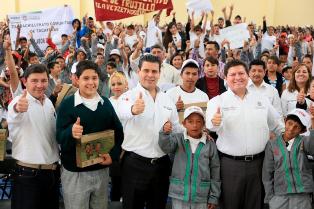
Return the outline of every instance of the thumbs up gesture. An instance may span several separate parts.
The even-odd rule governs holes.
[[[22,95],[19,99],[17,103],[16,103],[14,108],[16,112],[20,113],[27,112],[29,104],[28,105],[28,101],[26,97],[27,93],[27,92],[28,91],[24,90]]]
[[[183,110],[184,108],[184,104],[181,98],[181,96],[179,96],[177,102],[176,101],[176,106],[177,110]]]
[[[297,96],[297,102],[300,104],[304,104],[305,100],[305,93],[303,87],[299,92]]]
[[[72,137],[76,139],[80,139],[82,137],[83,131],[83,126],[80,125],[80,118],[79,116],[74,124],[73,123],[72,130]]]
[[[144,112],[145,108],[145,104],[143,99],[142,96],[142,92],[140,92],[139,95],[131,109],[132,114],[134,115],[138,115]]]
[[[222,121],[222,115],[220,109],[220,107],[218,107],[216,112],[211,120],[211,121],[214,126],[220,126],[220,125]]]
[[[164,125],[163,128],[163,132],[168,134],[169,133],[172,131],[172,124],[169,119]]]

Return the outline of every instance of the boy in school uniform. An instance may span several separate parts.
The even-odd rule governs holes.
[[[66,209],[87,209],[91,208],[96,209],[106,209],[108,202],[107,190],[109,177],[109,166],[112,162],[113,157],[118,158],[123,138],[123,128],[110,102],[107,98],[100,96],[97,92],[99,81],[99,70],[97,65],[90,61],[85,60],[78,63],[75,74],[79,89],[75,94],[65,99],[61,104],[58,111],[57,122],[57,140],[61,148],[61,159],[63,167],[61,175],[61,180],[63,188],[63,196]],[[115,145],[111,153],[102,155],[103,159],[102,163],[82,168],[76,166],[76,140],[80,139],[82,135],[107,130],[112,128],[115,132]]]
[[[313,192],[313,181],[311,167],[306,157],[314,154],[314,130],[310,128],[310,136],[303,136],[301,134],[307,131],[308,127],[313,126],[314,122],[313,113],[312,116],[302,109],[295,109],[290,112],[285,120],[285,132],[274,140],[269,140],[265,149],[265,158],[263,164],[263,173],[262,177],[266,195],[265,196],[264,202],[269,204],[270,209],[291,209],[296,208],[311,209],[311,195]]]
[[[172,127],[171,122],[167,121],[159,135],[159,147],[166,153],[173,153],[175,154],[170,181],[169,196],[172,197],[172,209],[212,209],[216,208],[220,194],[220,166],[217,148],[213,140],[207,140],[206,134],[203,132],[205,125],[205,116],[201,108],[196,106],[191,106],[186,109],[184,113],[184,118],[183,125],[185,129],[184,133],[179,133],[175,134],[171,133]]]

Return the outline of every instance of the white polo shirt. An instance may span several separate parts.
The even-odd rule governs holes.
[[[27,98],[29,105],[27,112],[21,113],[17,113],[13,110],[13,106],[18,102],[20,96],[15,97],[8,107],[8,118],[7,118],[10,137],[12,140],[12,155],[14,159],[27,163],[34,164],[50,164],[59,161],[59,154],[58,145],[56,139],[56,114],[52,102],[46,97],[44,100],[43,105],[36,99],[27,93],[26,99]]]
[[[218,150],[223,153],[234,156],[254,155],[264,151],[266,144],[269,139],[269,132],[272,131],[277,135],[281,134],[284,129],[284,125],[280,118],[280,116],[270,103],[267,98],[257,93],[253,93],[248,91],[243,99],[234,94],[230,89],[228,91],[211,99],[208,103],[206,114],[206,127],[212,131],[216,131],[218,136],[217,142],[216,142]],[[222,114],[222,123],[218,126],[214,126],[211,121],[219,106]]]
[[[258,87],[251,81],[253,80],[249,80],[248,85],[248,90],[252,92],[253,93],[257,93],[261,94],[269,99],[270,102],[277,111],[281,116],[283,115],[282,111],[281,102],[277,89],[263,81],[261,85]]]
[[[144,157],[151,158],[161,157],[165,155],[158,145],[159,133],[165,123],[169,120],[172,122],[173,132],[181,132],[183,131],[179,123],[178,114],[175,105],[166,94],[158,90],[155,100],[151,96],[148,91],[139,84],[136,87],[120,96],[118,102],[118,114],[122,123],[124,124],[124,140],[122,146],[124,150],[133,152]],[[131,109],[140,92],[142,92],[143,99],[145,103],[145,109],[143,113],[138,115],[132,115]]]

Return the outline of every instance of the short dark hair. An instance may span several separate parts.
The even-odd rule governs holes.
[[[91,17],[88,17],[88,20],[94,20],[93,17],[89,16]]]
[[[67,38],[69,36],[66,34],[62,34],[61,36],[63,39],[63,37]]]
[[[218,20],[224,20],[224,18],[223,17],[219,17]]]
[[[282,70],[282,74],[283,74],[289,70],[289,69],[293,69],[292,68],[291,66],[285,66]]]
[[[21,37],[20,36],[19,41],[27,41],[27,38],[25,37]]]
[[[57,59],[61,59],[65,60],[64,57],[63,58],[60,54],[57,58],[56,56],[56,61]]]
[[[159,45],[160,44],[156,44],[152,46],[151,47],[150,51],[151,51],[156,48],[159,49],[161,49],[163,51],[164,50],[163,46]]]
[[[210,41],[206,44],[208,45],[209,44],[213,44],[214,45],[216,50],[219,51],[220,50],[220,46],[219,46],[218,42],[214,41]]]
[[[306,126],[303,125],[299,118],[295,115],[290,115],[288,114],[286,118],[286,121],[291,120],[292,120],[298,123],[301,127],[301,133],[306,131],[307,130]]]
[[[254,59],[256,60],[251,61],[249,67],[249,69],[251,69],[253,65],[262,66],[265,71],[265,69],[266,67],[264,62],[263,61],[259,59]]]
[[[53,69],[56,64],[60,64],[57,62],[51,62],[47,64],[47,67],[50,72],[50,69]]]
[[[93,62],[89,60],[82,60],[84,61],[80,61],[76,67],[76,70],[75,75],[79,78],[85,70],[90,69],[94,70],[98,75],[98,76],[100,75],[100,71],[96,63]]]
[[[139,61],[139,69],[141,69],[144,62],[157,63],[159,66],[159,72],[161,67],[161,62],[159,58],[160,57],[155,56],[151,54],[146,54],[142,56]]]
[[[47,67],[43,64],[32,64],[34,65],[29,65],[31,66],[27,67],[24,73],[24,77],[27,81],[27,79],[31,74],[36,73],[46,73],[48,78],[49,76],[49,75]]]
[[[135,28],[133,24],[131,24],[127,26],[127,29],[134,30]]]
[[[302,58],[302,63],[305,58],[309,58],[311,62],[313,62],[312,59],[312,55],[310,54],[305,54]]]
[[[241,16],[240,15],[236,15],[235,18],[235,19],[239,19],[242,20]]]
[[[215,58],[211,56],[207,57],[206,57],[203,63],[203,66],[205,66],[205,62],[207,61],[211,63],[211,64],[215,64],[215,65],[219,66],[219,62],[218,59]]]
[[[105,65],[108,66],[109,66],[113,68],[117,68],[117,66],[115,62],[114,61],[110,61]]]
[[[38,55],[37,54],[33,52],[29,52],[28,56],[28,60],[29,59],[36,56],[38,57]]]
[[[228,72],[231,67],[239,66],[243,66],[244,67],[247,74],[248,74],[248,67],[243,61],[239,60],[232,60],[226,64],[224,68],[224,75],[227,76]]]
[[[280,65],[280,61],[277,56],[273,55],[269,57],[268,60],[273,60],[275,63],[276,64],[279,66]]]

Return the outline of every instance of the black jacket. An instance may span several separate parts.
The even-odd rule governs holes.
[[[205,76],[203,77],[198,79],[197,84],[196,82],[196,87],[204,92],[208,95],[207,84]],[[221,94],[225,92],[226,91],[226,87],[224,85],[224,80],[219,77],[218,76],[219,82],[219,94]],[[209,99],[211,99],[210,97]]]

